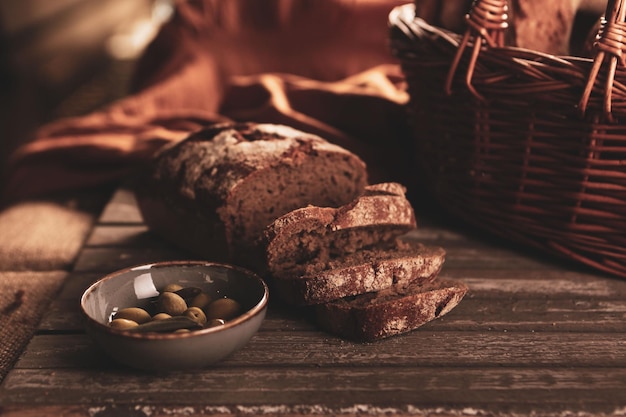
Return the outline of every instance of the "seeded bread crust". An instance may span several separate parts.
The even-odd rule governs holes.
[[[149,228],[179,246],[207,259],[231,262],[257,269],[262,258],[258,243],[265,227],[282,214],[309,205],[336,207],[346,204],[362,193],[367,183],[366,166],[358,156],[317,136],[305,133],[286,126],[267,124],[240,123],[216,125],[200,130],[182,141],[162,149],[156,157],[148,175],[140,181],[136,191],[139,208]]]
[[[264,233],[268,269],[273,276],[283,277],[286,271],[290,276],[311,264],[327,262],[330,258],[346,255],[368,248],[395,245],[396,238],[416,228],[416,222],[413,208],[405,196],[406,188],[398,183],[382,183],[365,187],[363,194],[344,206],[336,208],[309,206],[298,209],[281,216],[268,226]]]
[[[272,288],[281,299],[289,304],[303,306],[323,303],[349,296],[378,291],[392,286],[405,287],[417,282],[422,283],[432,281],[437,275],[445,262],[445,251],[439,247],[428,247],[416,242],[397,241],[394,247],[365,249],[323,262],[310,263],[293,270],[282,271],[280,276],[273,275]]]
[[[464,283],[447,280],[433,280],[428,282],[417,282],[407,287],[395,286],[377,292],[350,297],[315,306],[316,320],[320,328],[343,338],[361,342],[370,342],[412,331],[429,322],[446,314],[458,305],[469,289]]]

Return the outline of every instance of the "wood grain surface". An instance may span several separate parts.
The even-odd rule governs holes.
[[[78,308],[80,294],[90,283],[106,273],[137,263],[193,258],[150,233],[142,223],[131,192],[121,188],[106,207],[79,256],[70,277],[50,307],[22,357],[0,386],[0,416],[76,416],[275,415],[498,416],[547,416],[626,415],[626,282],[543,256],[425,218],[418,218],[421,227],[408,238],[445,247],[448,256],[441,277],[464,280],[471,288],[465,299],[449,314],[407,334],[372,343],[352,343],[320,331],[309,319],[306,310],[292,309],[273,301],[259,333],[241,350],[211,368],[186,372],[148,373],[125,368],[106,357],[84,332]]]

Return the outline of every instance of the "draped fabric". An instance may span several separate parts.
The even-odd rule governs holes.
[[[178,1],[173,19],[165,24],[137,62],[131,90],[127,96],[93,113],[54,121],[40,128],[33,140],[17,149],[10,158],[3,193],[5,199],[15,200],[120,181],[142,167],[161,146],[179,140],[205,125],[227,121],[249,121],[287,124],[299,129],[317,134],[356,152],[368,163],[372,181],[390,179],[401,181],[406,178],[410,161],[405,148],[409,145],[404,105],[408,99],[400,69],[388,48],[387,13],[400,2],[391,0],[276,0],[259,2],[255,0]]]

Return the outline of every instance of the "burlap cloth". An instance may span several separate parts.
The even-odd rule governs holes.
[[[0,212],[0,381],[4,378],[32,336],[37,325],[53,297],[57,294],[69,272],[77,255],[87,236],[108,193],[97,192],[66,198],[59,197],[15,202]]]
[[[227,120],[281,123],[321,135],[360,154],[369,165],[372,181],[392,179],[409,183],[411,162],[405,149],[409,142],[403,106],[407,99],[402,75],[387,46],[387,15],[394,6],[403,2],[395,0],[299,0],[295,1],[205,0],[177,2],[174,16],[160,31],[138,62],[131,90],[126,97],[92,113],[55,121],[40,128],[33,139],[10,155],[1,196],[5,209],[0,214],[0,376],[4,377],[35,330],[43,312],[68,273],[98,214],[93,206],[87,209],[69,200],[50,200],[59,193],[79,193],[95,188],[113,185],[136,173],[160,146],[183,138],[203,125]]]

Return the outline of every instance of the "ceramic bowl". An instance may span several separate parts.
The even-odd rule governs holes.
[[[86,321],[86,330],[109,356],[130,367],[154,371],[167,371],[206,367],[226,357],[246,344],[259,328],[265,316],[268,300],[268,287],[262,279],[250,271],[225,264],[191,261],[171,261],[137,266],[112,273],[92,284],[83,294],[81,300],[81,309]],[[128,307],[148,308],[163,287],[171,282],[186,287],[198,287],[215,298],[228,297],[240,302],[242,314],[216,327],[208,327],[184,333],[164,332],[150,332],[140,333],[130,330],[120,330],[110,326],[111,317],[120,309]]]

